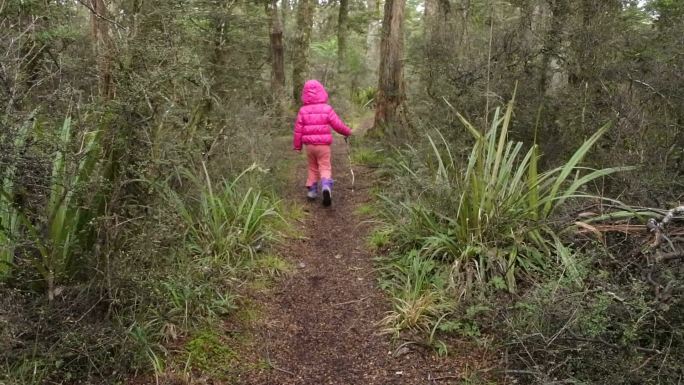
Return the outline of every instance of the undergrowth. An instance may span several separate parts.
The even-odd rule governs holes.
[[[658,268],[660,278],[668,277],[670,296],[663,302],[634,261],[620,260],[619,253],[629,246],[625,241],[597,243],[571,237],[567,231],[574,221],[568,212],[584,200],[623,207],[619,202],[594,196],[588,186],[614,173],[632,169],[628,167],[593,169],[583,161],[590,150],[611,127],[606,124],[586,140],[563,165],[547,170],[540,169],[541,149],[534,143],[526,145],[508,140],[508,129],[512,116],[512,101],[501,115],[497,109],[490,127],[480,131],[458,114],[460,121],[474,140],[467,157],[458,157],[461,152],[438,132],[428,136],[420,146],[394,150],[392,157],[381,162],[385,188],[377,199],[383,205],[384,221],[368,240],[381,254],[381,286],[391,294],[392,308],[383,321],[385,332],[431,345],[441,354],[448,354],[455,338],[500,351],[506,360],[499,362],[501,379],[508,377],[529,383],[620,383],[629,377],[631,383],[657,383],[662,376],[683,376],[675,362],[682,357],[684,342],[681,326],[682,312],[671,307],[681,301],[681,275],[681,269]],[[621,212],[627,216],[637,218],[630,210]],[[611,350],[610,360],[605,357],[604,349]]]
[[[0,383],[11,385],[56,382],[87,378],[91,381],[115,382],[128,376],[133,369],[141,374],[152,372],[157,378],[179,372],[188,378],[195,371],[227,379],[232,355],[222,322],[241,307],[240,287],[246,281],[276,277],[287,273],[291,268],[268,249],[285,225],[280,204],[268,189],[257,189],[264,177],[255,165],[234,176],[218,183],[211,180],[204,166],[197,172],[182,170],[165,182],[149,183],[151,189],[158,190],[161,198],[150,210],[149,220],[138,222],[139,236],[130,238],[129,250],[138,250],[141,254],[127,255],[112,264],[111,281],[89,287],[60,286],[52,299],[42,299],[28,290],[0,287],[7,296],[0,307],[0,321],[5,327],[0,334],[1,343],[13,348],[0,353]],[[33,339],[17,328],[19,324],[23,329],[40,331],[42,337]]]
[[[427,137],[432,156],[415,159],[416,151],[398,152],[393,165],[394,184],[405,186],[402,195],[380,195],[385,204],[386,222],[392,224],[392,238],[400,253],[412,253],[418,258],[437,261],[448,267],[447,283],[455,298],[467,297],[474,287],[491,283],[514,293],[518,280],[522,277],[544,271],[552,264],[561,265],[567,276],[576,277],[578,273],[572,250],[564,244],[551,217],[567,200],[579,197],[590,197],[580,189],[594,180],[628,168],[609,168],[594,170],[581,165],[582,160],[596,141],[609,129],[608,125],[601,128],[584,143],[564,165],[545,171],[539,169],[539,148],[533,143],[527,152],[523,152],[523,143],[508,141],[508,130],[514,106],[512,100],[502,115],[495,111],[492,125],[487,130],[479,131],[461,117],[461,121],[474,138],[474,144],[462,170],[461,160],[454,157],[446,140],[438,133],[439,143],[431,136]]]

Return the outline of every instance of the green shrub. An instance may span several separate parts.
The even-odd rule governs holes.
[[[446,140],[440,134],[441,146],[429,135],[428,140],[433,155],[421,162],[402,154],[396,163],[394,175],[406,175],[397,185],[411,184],[400,200],[385,196],[389,223],[393,224],[393,238],[404,253],[416,249],[422,257],[442,261],[450,265],[449,277],[451,288],[458,297],[465,295],[474,284],[481,284],[493,279],[504,282],[509,291],[515,291],[517,278],[543,269],[552,261],[562,265],[568,275],[577,276],[578,272],[571,250],[565,247],[549,222],[551,216],[567,199],[589,196],[579,190],[588,183],[626,168],[608,168],[596,170],[581,166],[581,161],[593,145],[608,130],[609,125],[602,127],[588,139],[564,165],[547,171],[538,170],[539,150],[534,143],[527,152],[522,152],[523,143],[508,141],[508,131],[514,105],[511,100],[502,116],[497,108],[491,127],[480,132],[459,114],[461,121],[475,140],[463,171],[458,159],[454,157]],[[418,153],[410,150],[407,154]]]

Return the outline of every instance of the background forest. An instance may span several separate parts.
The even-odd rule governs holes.
[[[287,150],[303,81],[314,77],[326,85],[336,110],[355,128],[353,162],[374,172],[373,202],[357,210],[377,225],[368,242],[378,256],[379,285],[387,294],[391,309],[381,324],[389,339],[418,341],[436,355],[458,355],[458,344],[474,345],[492,364],[489,371],[471,373],[462,383],[679,383],[684,377],[684,247],[682,226],[684,177],[684,0],[422,0],[257,1],[187,0],[0,0],[0,257],[0,384],[124,383],[137,375],[200,372],[212,376],[211,361],[231,359],[235,351],[224,345],[219,326],[226,317],[244,314],[243,286],[283,275],[291,268],[275,247],[293,232],[290,223],[302,213],[287,202],[292,164],[279,160]]]

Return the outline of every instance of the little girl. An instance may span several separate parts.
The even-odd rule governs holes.
[[[307,197],[311,200],[316,199],[318,195],[318,182],[320,178],[323,197],[323,206],[331,206],[331,192],[333,184],[331,165],[331,149],[332,139],[331,127],[336,131],[346,137],[351,136],[351,131],[337,115],[333,108],[328,103],[328,95],[322,84],[315,80],[309,80],[304,85],[301,96],[303,105],[299,111],[295,123],[293,143],[294,150],[301,151],[302,144],[306,145],[306,151],[308,160]]]

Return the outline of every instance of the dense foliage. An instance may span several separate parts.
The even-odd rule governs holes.
[[[681,308],[681,227],[675,228],[666,245],[648,234],[646,220],[660,221],[670,208],[681,206],[683,165],[681,87],[681,9],[679,2],[553,1],[502,2],[426,2],[424,22],[409,32],[409,101],[415,121],[413,145],[374,149],[376,155],[357,159],[379,166],[385,181],[377,209],[385,224],[370,239],[384,254],[382,286],[394,297],[393,308],[384,321],[387,332],[421,340],[447,355],[455,339],[465,339],[502,353],[497,378],[511,377],[526,383],[676,383],[682,374],[676,361],[682,354]],[[516,106],[502,114],[498,109],[514,97]]]
[[[194,336],[195,331],[216,323],[236,308],[236,286],[260,264],[254,262],[265,257],[280,220],[274,187],[260,165],[269,162],[272,129],[267,82],[263,81],[263,64],[268,58],[264,8],[254,4],[147,1],[85,2],[11,1],[0,4],[2,104],[0,142],[0,217],[0,382],[12,384],[76,381],[113,383],[129,377],[136,370],[163,372],[168,357],[167,343]]]
[[[302,80],[315,77],[326,84],[337,112],[373,123],[363,148],[354,147],[354,160],[372,167],[378,175],[377,200],[371,210],[382,224],[370,237],[380,256],[381,286],[389,293],[393,309],[381,323],[390,335],[420,341],[442,354],[453,354],[456,341],[473,343],[492,353],[497,369],[481,375],[492,382],[512,377],[522,383],[675,383],[684,377],[680,363],[684,355],[681,213],[675,210],[668,228],[659,220],[684,199],[684,3],[680,0],[508,0],[211,1],[207,0],[0,0],[0,248],[0,384],[119,383],[139,375],[197,371],[230,382],[233,368],[213,362],[236,354],[225,343],[221,322],[244,307],[239,290],[260,275],[278,275],[289,268],[270,247],[286,227],[288,214],[281,203],[292,165],[283,161]]]

